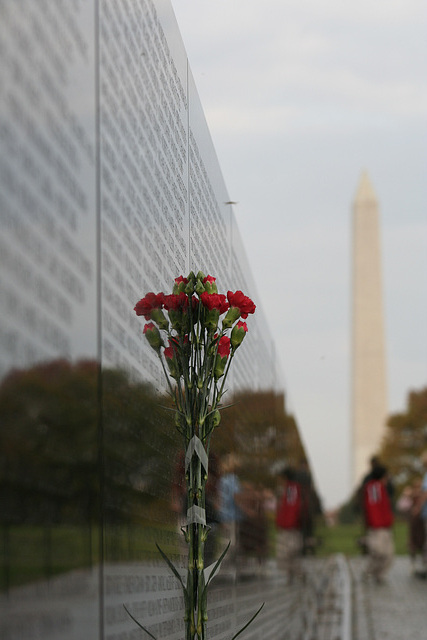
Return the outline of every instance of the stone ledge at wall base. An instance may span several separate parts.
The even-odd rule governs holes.
[[[220,575],[213,580],[208,609],[208,637],[230,640],[237,625],[243,626],[261,599],[266,602],[263,611],[241,635],[242,640],[332,640],[351,640],[351,598],[347,563],[341,556],[327,559],[309,558],[302,560],[304,578],[289,584],[285,574],[279,571],[274,560],[268,561],[263,568],[247,566],[241,576]],[[90,614],[98,592],[99,568],[88,571],[79,571],[28,587],[14,588],[12,603],[0,621],[0,637],[5,640],[30,640],[41,638],[45,640],[80,640],[99,637],[99,624]],[[178,582],[165,566],[139,563],[116,564],[105,566],[105,623],[108,627],[107,640],[126,640],[130,637],[143,637],[123,608],[123,602],[139,617],[144,619],[150,632],[161,640],[182,640],[185,636],[182,592]],[[4,594],[1,599],[9,600]]]
[[[100,573],[99,567],[95,567],[90,570],[79,570],[44,581],[25,586],[12,588],[8,593],[0,595],[0,604],[3,612],[0,621],[0,637],[4,640],[28,640],[51,639],[74,640],[86,638],[98,638],[100,629],[99,619],[91,614],[98,601]]]
[[[326,562],[318,588],[319,593],[316,625],[317,633],[313,636],[313,640],[331,639],[342,640],[352,640],[352,589],[350,573],[347,561],[341,553],[329,558]]]

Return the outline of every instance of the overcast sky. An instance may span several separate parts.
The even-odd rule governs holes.
[[[350,495],[350,357],[351,207],[362,169],[367,170],[380,204],[383,275],[386,317],[387,363],[390,412],[404,410],[408,390],[427,386],[427,4],[422,0],[360,0],[351,3],[340,0],[267,0],[260,2],[244,0],[171,0],[230,197],[239,203],[234,207],[263,307],[269,316],[286,384],[288,403],[296,415],[321,496],[328,508],[338,505]]]

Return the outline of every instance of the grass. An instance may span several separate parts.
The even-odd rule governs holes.
[[[0,527],[0,590],[4,590],[40,579],[45,580],[57,575],[74,570],[98,565],[100,561],[100,551],[99,528],[86,526],[56,525],[45,527],[33,525],[13,525]],[[157,527],[138,525],[107,525],[104,534],[104,559],[108,562],[118,562],[139,561],[160,557],[155,544],[158,542],[167,554],[173,555],[177,549],[177,533],[169,526]]]
[[[1,527],[1,543],[2,553],[0,557],[0,584],[2,588],[6,589],[40,579],[47,579],[55,575],[78,568],[91,566],[97,562],[98,552],[99,547],[97,530],[86,527],[60,526],[48,527],[22,526]]]
[[[0,528],[0,590],[7,590],[12,587],[37,580],[44,579],[79,568],[94,566],[100,562],[98,528],[63,526],[42,527],[24,525]],[[176,527],[169,525],[161,526],[141,523],[137,525],[108,525],[104,536],[105,558],[106,562],[123,562],[156,559],[160,557],[156,547],[156,541],[168,555],[173,556],[180,551],[177,542],[178,537]],[[363,534],[361,524],[341,524],[328,528],[323,522],[319,522],[316,528],[316,537],[322,541],[316,552],[316,556],[323,557],[337,553],[342,553],[347,556],[357,556],[361,552],[356,540]],[[397,555],[406,555],[407,523],[397,520],[393,529]],[[271,557],[275,552],[275,528],[273,520],[269,524],[269,548]]]
[[[332,527],[327,527],[324,523],[319,523],[316,529],[316,536],[321,539],[321,544],[317,551],[317,555],[322,557],[336,553],[342,553],[347,556],[355,556],[360,555],[360,548],[356,542],[363,534],[361,522],[352,524],[338,524]],[[407,523],[398,519],[393,526],[395,549],[396,555],[407,555],[407,550],[406,542],[407,540]]]

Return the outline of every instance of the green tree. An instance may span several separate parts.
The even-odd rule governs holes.
[[[168,401],[157,396],[148,384],[131,381],[126,373],[111,368],[100,373],[98,362],[82,361],[73,364],[65,360],[57,360],[9,373],[0,386],[0,416],[2,427],[0,433],[0,521],[6,524],[32,523],[36,524],[77,523],[99,520],[100,507],[106,519],[114,522],[133,521],[147,517],[146,510],[158,504],[160,509],[169,495],[171,477],[170,462],[179,444],[171,415],[163,407]],[[103,486],[102,505],[100,491]]]

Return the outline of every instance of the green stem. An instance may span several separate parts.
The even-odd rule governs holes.
[[[235,351],[232,351],[228,360],[225,371],[223,377],[221,386],[219,391],[217,397],[215,408],[217,408],[216,407],[220,401],[222,396],[225,383],[231,364],[232,359],[234,356]]]
[[[167,371],[166,368],[164,361],[161,355],[160,351],[159,350],[158,356],[161,362],[165,377],[169,387],[170,394],[173,400],[175,400],[175,394],[172,385],[170,381],[170,376]]]
[[[195,632],[194,607],[194,525],[188,525],[189,529],[189,538],[188,561],[187,582],[188,604],[186,615],[186,636],[187,640],[193,640]]]
[[[198,586],[197,619],[196,631],[199,639],[204,639],[205,635],[207,616],[207,600],[204,596],[205,587],[204,572],[204,554],[203,525],[198,525],[199,529],[198,542],[198,560],[197,558]]]

